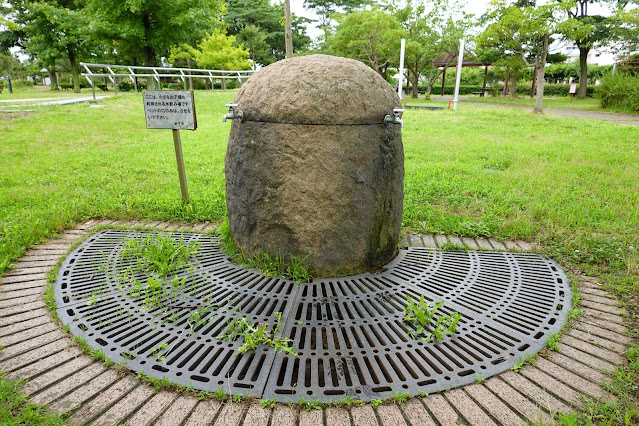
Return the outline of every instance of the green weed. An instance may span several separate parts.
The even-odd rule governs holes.
[[[35,405],[29,401],[29,396],[23,393],[21,389],[23,384],[22,381],[6,379],[4,372],[0,372],[0,423],[8,425],[25,425],[62,426],[66,424],[65,416],[55,413],[49,412],[46,408]]]
[[[222,402],[226,401],[228,398],[228,396],[224,388],[223,387],[219,387],[213,394],[212,396],[219,401]]]
[[[371,402],[372,405],[377,406],[381,406],[383,403],[384,402],[380,399],[372,399]]]
[[[410,394],[407,392],[400,392],[396,390],[393,390],[390,399],[394,400],[396,403],[401,404],[405,402],[410,398]]]
[[[446,335],[453,335],[461,318],[461,314],[455,312],[450,315],[436,315],[437,310],[444,306],[444,300],[434,303],[428,302],[423,294],[418,301],[414,300],[409,296],[407,296],[407,304],[405,307],[405,314],[404,321],[415,325],[417,329],[408,332],[414,339],[421,338],[421,342],[428,343],[435,337],[438,341],[442,341]]]
[[[276,399],[261,399],[260,402],[261,407],[264,408],[274,408],[276,404]]]
[[[275,326],[269,331],[269,324],[261,324],[253,325],[248,318],[244,317],[234,318],[229,321],[225,330],[216,338],[223,340],[234,341],[241,337],[243,343],[237,350],[237,354],[242,354],[250,350],[255,350],[258,346],[263,345],[269,346],[275,349],[293,356],[297,356],[295,349],[291,346],[292,342],[289,338],[275,337],[275,334],[280,330],[281,316],[282,312],[275,312],[276,322]]]
[[[559,349],[559,344],[561,337],[560,333],[550,333],[550,334],[546,341],[546,348],[547,348],[554,351],[558,351]]]

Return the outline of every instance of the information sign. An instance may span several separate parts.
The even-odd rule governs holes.
[[[181,129],[190,130],[196,130],[197,124],[195,110],[194,96],[192,90],[180,91],[154,91],[148,90],[143,92],[144,107],[147,127],[147,129],[170,129],[177,130]]]
[[[571,83],[570,86],[569,90],[569,94],[575,94],[577,91],[577,83]]]

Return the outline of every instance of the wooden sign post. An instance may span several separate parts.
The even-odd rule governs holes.
[[[180,134],[180,129],[192,130],[196,130],[197,126],[193,90],[179,91],[152,91],[148,90],[143,92],[143,98],[147,129],[172,129],[177,165],[183,203],[189,203],[189,198],[186,179]]]
[[[571,98],[571,104],[573,99],[573,98],[575,94],[577,91],[577,83],[571,83],[570,86],[569,91]]]

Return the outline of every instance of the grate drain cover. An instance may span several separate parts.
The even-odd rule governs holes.
[[[549,334],[560,332],[571,304],[570,289],[566,276],[556,262],[535,254],[496,252],[450,252],[421,248],[405,248],[382,272],[342,278],[318,279],[304,285],[235,266],[217,247],[217,236],[193,233],[162,233],[179,240],[200,242],[195,271],[180,271],[177,275],[186,279],[178,298],[163,300],[161,306],[149,310],[142,297],[132,297],[121,290],[119,275],[132,264],[120,255],[125,240],[143,238],[151,232],[103,230],[90,237],[66,258],[59,271],[55,287],[57,313],[73,334],[85,337],[90,346],[101,350],[116,363],[125,362],[131,370],[199,389],[213,391],[221,387],[230,392],[284,401],[308,400],[335,401],[348,396],[367,401],[390,396],[394,392],[431,393],[462,385],[507,370],[521,359],[542,349]],[[458,312],[463,315],[456,333],[443,341],[425,344],[410,337],[403,315],[406,296],[418,298],[422,295],[433,301],[445,300],[444,313]],[[262,347],[238,356],[234,353],[241,343],[216,340],[225,328],[228,320],[239,315],[250,318],[253,323],[275,323],[274,313],[282,312],[282,336],[290,336],[299,355],[295,357]],[[199,322],[193,322],[193,312],[201,311]],[[202,309],[216,303],[214,311]]]

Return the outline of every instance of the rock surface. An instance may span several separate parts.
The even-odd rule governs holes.
[[[400,104],[390,85],[369,68],[356,61],[322,55],[315,55],[282,61],[262,69],[245,84],[235,99],[245,116],[244,121],[233,120],[225,164],[227,205],[231,233],[236,244],[246,255],[280,252],[285,261],[290,261],[290,255],[297,257],[310,255],[305,263],[316,276],[324,277],[349,275],[379,269],[396,255],[402,216],[404,163],[400,125],[383,123],[383,117]],[[284,105],[288,105],[287,113],[282,113]],[[341,117],[343,123],[332,123]]]

